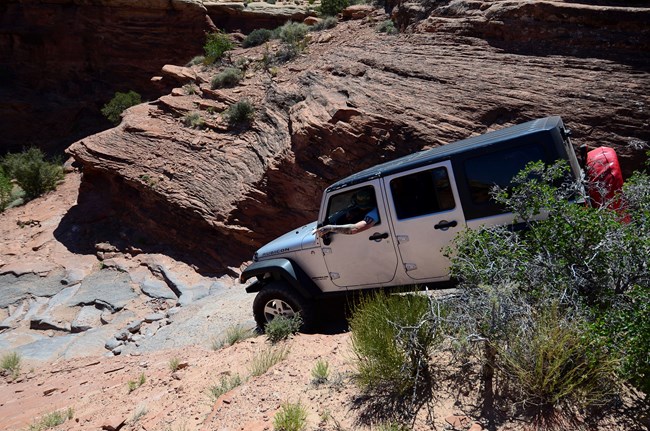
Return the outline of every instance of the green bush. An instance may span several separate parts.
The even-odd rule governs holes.
[[[596,343],[589,337],[585,337],[581,321],[562,314],[556,305],[548,305],[538,311],[530,325],[522,325],[522,330],[511,332],[507,342],[501,343],[498,350],[500,370],[503,370],[504,378],[518,403],[539,408],[543,411],[549,408],[564,407],[569,410],[574,407],[582,408],[602,404],[610,399],[615,392],[615,374],[618,363],[611,358],[606,349]]]
[[[438,314],[426,296],[417,294],[401,295],[388,295],[381,292],[362,299],[354,311],[350,323],[353,352],[355,356],[356,380],[364,390],[390,393],[400,395],[415,389],[423,384],[429,385],[431,377],[431,371],[429,362],[431,350],[441,341],[439,334]]]
[[[8,207],[12,200],[12,194],[13,186],[9,178],[4,173],[3,169],[0,169],[0,212],[2,212]]]
[[[563,348],[550,348],[541,351],[547,361],[559,364],[566,362],[594,368],[578,371],[565,367],[567,373],[579,372],[585,375],[585,381],[577,385],[570,375],[555,374],[553,381],[567,381],[569,385],[548,386],[533,391],[537,403],[551,403],[561,399],[598,400],[601,388],[586,383],[592,373],[606,373],[611,364],[620,363],[619,375],[643,390],[648,391],[650,328],[647,318],[639,318],[648,313],[647,302],[650,290],[650,267],[646,264],[650,244],[650,177],[638,173],[627,183],[621,198],[627,207],[626,217],[608,208],[592,208],[575,202],[584,201],[582,184],[566,181],[566,165],[561,163],[548,167],[534,162],[513,179],[512,188],[494,191],[494,198],[515,214],[517,220],[528,228],[515,232],[503,227],[492,227],[466,232],[457,239],[452,257],[451,274],[460,280],[462,302],[456,308],[456,322],[463,322],[461,332],[474,335],[484,346],[484,358],[493,370],[500,368],[508,357],[499,355],[526,323],[533,328],[535,319],[552,304],[557,304],[561,324],[572,329],[569,333],[560,331],[548,322],[536,333],[556,336],[552,344],[559,346],[579,338],[586,344],[565,344]],[[602,355],[602,362],[584,360],[587,348]],[[543,210],[547,217],[540,221],[534,220]],[[539,337],[533,333],[528,334],[529,343]],[[580,359],[563,357],[569,353],[577,355]],[[529,360],[528,367],[541,366]],[[604,345],[605,349],[597,350],[594,346]],[[492,379],[488,372],[484,378]]]
[[[304,39],[308,32],[309,28],[306,24],[293,22],[288,22],[282,26],[278,30],[278,35],[279,39],[288,44],[295,45],[299,44]]]
[[[274,417],[273,423],[275,431],[300,431],[305,429],[306,427],[307,412],[305,408],[300,402],[294,403],[285,402],[281,406],[279,410]]]
[[[104,116],[115,125],[119,124],[121,120],[121,114],[129,107],[137,105],[141,103],[141,98],[140,94],[134,91],[130,91],[127,93],[116,92],[113,98],[103,107],[101,111]]]
[[[338,20],[336,17],[330,16],[326,16],[315,24],[309,29],[312,31],[319,31],[327,29],[333,28],[338,24]]]
[[[19,354],[15,352],[11,352],[2,356],[0,360],[0,369],[4,370],[10,374],[13,379],[17,378],[20,372],[21,364],[21,358]]]
[[[209,390],[211,397],[215,400],[219,398],[220,396],[241,385],[242,383],[241,377],[237,374],[231,376],[222,376],[219,384],[211,386]]]
[[[234,46],[228,35],[220,32],[207,33],[206,42],[204,46],[205,55],[204,64],[212,64],[216,61],[222,58],[226,51],[232,50]]]
[[[226,329],[226,332],[223,338],[219,340],[215,340],[212,345],[213,350],[217,350],[225,347],[233,345],[239,342],[252,337],[255,336],[254,331],[239,325],[235,325],[237,326],[230,327]]]
[[[323,15],[330,16],[334,16],[349,6],[349,0],[321,0],[320,10]]]
[[[311,372],[312,376],[312,382],[317,385],[325,383],[329,378],[329,363],[325,360],[319,359],[314,367]]]
[[[377,26],[377,32],[389,34],[394,34],[398,33],[398,31],[394,24],[392,20],[385,20]]]
[[[240,124],[249,123],[253,120],[254,114],[254,107],[249,101],[244,99],[230,106],[224,113],[225,118],[226,118],[231,126],[234,126]]]
[[[72,420],[74,413],[72,408],[68,408],[67,410],[57,411],[47,414],[42,417],[37,421],[30,425],[28,429],[30,431],[43,431],[52,428],[56,427],[62,424],[67,420]]]
[[[242,44],[243,47],[251,47],[258,46],[270,40],[273,36],[273,31],[266,29],[256,29],[247,35]]]
[[[286,346],[279,346],[263,350],[262,350],[255,355],[251,361],[251,365],[250,374],[255,377],[259,376],[265,373],[274,365],[285,359],[289,352],[289,348]]]
[[[211,82],[211,88],[214,89],[229,87],[234,87],[243,79],[243,75],[241,69],[235,68],[230,67],[225,69],[214,77]]]
[[[268,338],[272,343],[276,343],[280,341],[288,338],[299,331],[303,322],[299,313],[291,317],[278,316],[264,326],[264,330]]]
[[[183,121],[184,125],[188,127],[195,128],[201,128],[205,126],[205,121],[202,117],[200,113],[196,112],[192,112],[185,115]]]
[[[45,160],[45,156],[41,150],[37,148],[32,148],[22,153],[13,153],[8,154],[0,161],[6,177],[13,178],[19,186],[24,191],[26,200],[31,200],[42,195],[47,192],[55,189],[57,185],[64,177],[63,167],[58,163],[51,163]]]

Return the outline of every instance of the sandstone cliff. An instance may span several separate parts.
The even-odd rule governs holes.
[[[308,49],[298,58],[269,73],[258,67],[267,47],[234,50],[230,60],[250,62],[245,80],[235,89],[210,90],[209,81],[220,69],[195,69],[200,90],[196,95],[177,89],[172,94],[128,110],[120,127],[78,141],[69,151],[83,164],[84,176],[80,205],[92,198],[107,203],[113,217],[134,221],[138,232],[148,231],[156,239],[150,247],[169,246],[200,257],[197,263],[204,270],[224,270],[248,258],[258,245],[317,216],[321,190],[329,183],[362,168],[424,148],[440,145],[507,125],[547,115],[561,115],[573,132],[575,145],[610,145],[618,150],[626,173],[639,164],[640,147],[650,142],[648,32],[641,24],[650,18],[649,8],[588,7],[595,17],[609,14],[631,17],[627,25],[618,24],[619,34],[594,38],[597,19],[588,32],[557,24],[579,20],[586,26],[585,6],[566,3],[510,2],[475,2],[455,1],[395,37],[377,33],[375,27],[387,17],[380,11],[360,21],[345,21],[332,30],[312,34]],[[229,130],[218,113],[244,97],[256,105],[255,119],[249,129]],[[185,114],[198,111],[208,124],[203,130],[183,126]],[[536,31],[538,43],[528,51],[510,35]],[[511,18],[506,27],[494,10],[506,10]],[[635,57],[620,46],[637,47]],[[636,45],[627,41],[633,34]],[[539,13],[549,8],[556,13]]]

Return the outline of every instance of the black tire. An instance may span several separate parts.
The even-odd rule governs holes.
[[[265,286],[257,294],[253,303],[253,311],[254,317],[259,329],[263,331],[266,324],[272,320],[275,316],[282,315],[288,317],[292,317],[295,313],[300,313],[303,323],[301,328],[301,332],[308,332],[312,331],[315,325],[315,318],[314,309],[312,301],[304,297],[284,282],[272,282]]]

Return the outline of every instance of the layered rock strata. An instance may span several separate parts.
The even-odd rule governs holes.
[[[78,142],[69,150],[84,166],[86,188],[100,190],[119,216],[132,220],[185,251],[198,252],[203,258],[200,266],[223,270],[248,258],[257,246],[296,226],[316,218],[322,189],[329,183],[365,167],[409,153],[534,118],[560,114],[573,132],[575,145],[616,147],[627,174],[640,163],[640,149],[650,141],[648,87],[650,76],[645,68],[599,58],[561,55],[536,56],[504,51],[483,39],[441,31],[417,31],[396,36],[378,35],[375,28],[386,17],[379,12],[365,20],[341,23],[333,30],[312,34],[307,50],[294,60],[267,73],[261,66],[267,47],[233,51],[231,60],[250,64],[244,80],[234,89],[210,90],[208,82],[219,70],[196,69],[203,82],[195,95],[180,89],[151,103],[128,110],[121,126]],[[230,129],[220,113],[228,106],[245,97],[256,107],[255,119],[249,128]],[[184,125],[185,116],[195,111],[206,120],[206,126],[195,130]],[[457,18],[459,27],[466,18]]]

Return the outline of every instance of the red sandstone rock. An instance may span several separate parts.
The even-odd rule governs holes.
[[[113,199],[109,208],[116,217],[181,251],[197,254],[207,269],[218,270],[239,266],[259,245],[296,226],[316,218],[322,189],[332,182],[363,168],[407,154],[546,115],[561,115],[572,130],[575,145],[610,145],[618,150],[626,174],[639,164],[637,144],[650,141],[649,81],[647,70],[612,60],[616,55],[603,49],[604,58],[567,55],[562,48],[557,55],[538,56],[510,50],[492,41],[468,36],[494,25],[480,8],[432,18],[413,28],[412,34],[391,36],[377,34],[374,23],[359,21],[343,22],[330,31],[331,39],[310,44],[306,52],[269,75],[262,70],[249,74],[237,88],[213,90],[202,84],[201,95],[169,96],[129,109],[119,127],[77,142],[69,151],[84,165],[84,181],[79,202],[89,201],[97,189]],[[243,98],[253,102],[256,117],[249,128],[229,129],[219,112]],[[261,59],[266,47],[232,50],[231,59]],[[207,127],[195,130],[184,125],[184,115],[199,110]],[[198,67],[193,70],[208,83],[213,72]],[[529,2],[509,2],[508,10],[527,9]],[[563,13],[579,15],[583,7],[566,5]],[[550,22],[556,17],[542,14],[535,19]],[[222,104],[212,109],[204,108],[210,100]],[[610,7],[592,7],[606,14]],[[430,23],[442,26],[431,33]],[[551,43],[545,49],[552,51],[555,45]]]

